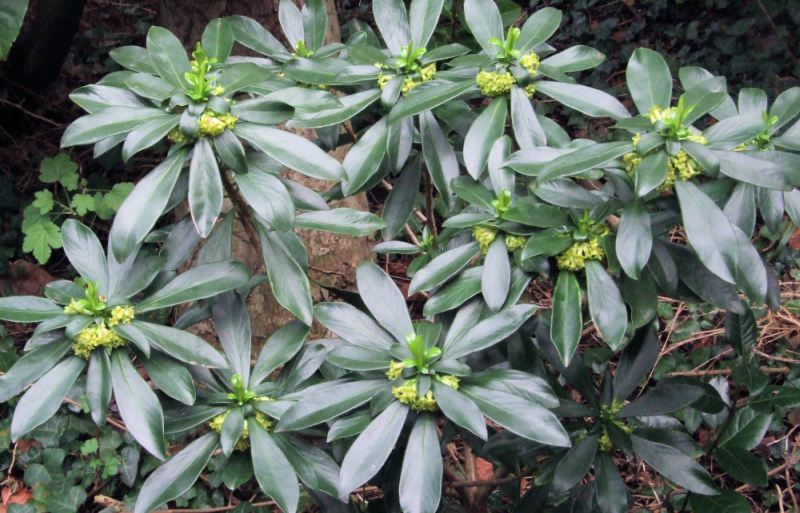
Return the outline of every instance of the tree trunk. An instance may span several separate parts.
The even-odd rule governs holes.
[[[39,0],[30,4],[22,32],[10,51],[5,73],[22,88],[38,92],[43,90],[57,77],[70,48],[74,36],[79,26],[86,0]]]
[[[305,244],[308,255],[312,297],[316,301],[332,299],[327,288],[352,290],[355,282],[355,269],[358,262],[372,258],[371,248],[373,241],[367,238],[358,238],[309,230],[298,230],[298,234]],[[190,0],[162,0],[161,23],[176,34],[189,49],[199,39],[206,24],[211,20],[221,16],[240,14],[254,18],[280,39],[284,39],[278,23],[277,0],[254,2],[247,0],[208,0],[200,3]],[[278,304],[266,283],[255,289],[248,299],[248,308],[251,319],[253,335],[257,338],[266,337],[294,317]],[[237,222],[234,226],[233,257],[253,269],[264,268],[260,248],[253,247],[241,224]],[[325,41],[331,42],[340,40],[340,30],[334,0],[325,0],[329,21]],[[336,202],[333,207],[346,207],[362,210],[369,210],[365,193]],[[287,171],[292,179],[319,191],[325,190],[331,184],[305,177],[294,171]],[[200,335],[212,336],[213,332],[209,324],[198,327]],[[340,162],[344,157],[348,147],[340,147],[333,154]],[[315,138],[313,130],[294,132],[309,138]],[[321,336],[325,331],[315,324],[313,335]]]

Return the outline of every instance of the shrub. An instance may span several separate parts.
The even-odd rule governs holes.
[[[287,512],[297,511],[305,492],[326,509],[369,481],[382,487],[387,510],[422,513],[440,508],[444,473],[474,487],[441,453],[445,446],[490,459],[514,484],[498,491],[508,502],[499,509],[625,512],[632,500],[617,465],[640,460],[673,485],[662,487],[664,508],[716,511],[747,511],[747,500],[732,490],[736,482],[766,488],[769,479],[763,461],[752,453],[768,429],[779,429],[784,411],[800,405],[797,387],[772,381],[756,360],[757,317],[781,306],[776,274],[757,246],[757,218],[773,233],[790,231],[800,222],[800,121],[800,88],[787,89],[770,105],[762,90],[742,89],[735,103],[723,78],[697,67],[680,68],[676,89],[671,71],[659,53],[637,48],[625,69],[630,103],[578,83],[574,74],[600,65],[604,55],[580,44],[559,52],[547,43],[561,23],[561,11],[544,7],[515,27],[490,0],[466,0],[463,15],[475,41],[440,44],[436,33],[443,1],[373,2],[379,36],[366,26],[343,43],[323,44],[327,16],[320,0],[308,0],[302,8],[281,0],[279,15],[289,48],[251,19],[237,16],[211,21],[189,59],[177,37],[159,26],[149,30],[146,47],[118,47],[111,57],[124,68],[74,92],[71,98],[88,112],[65,131],[62,146],[94,144],[96,156],[120,147],[124,161],[147,149],[165,157],[135,186],[115,216],[106,251],[90,229],[74,219],[63,223],[60,242],[79,279],[48,284],[44,297],[0,297],[1,320],[37,324],[21,358],[0,378],[4,402],[18,395],[9,432],[16,442],[52,418],[74,386],[85,386],[85,409],[99,427],[105,424],[111,402],[135,442],[163,463],[136,483],[135,513],[146,513],[187,493],[207,469],[222,475],[209,486],[252,490]],[[693,376],[653,377],[659,359],[659,296],[724,311],[735,392]],[[421,316],[382,268],[366,261],[357,268],[358,298],[312,305],[305,250],[294,227],[360,236],[383,230],[375,253],[410,261],[408,294],[424,298]],[[234,216],[264,256],[267,278],[278,301],[297,318],[274,333],[252,362],[250,322],[244,301],[261,278],[230,258]],[[541,114],[541,101],[613,123],[609,140],[571,139],[557,119]],[[380,216],[344,208],[330,209],[326,202],[381,186],[391,189]],[[285,177],[285,167],[336,185],[322,195]],[[222,353],[186,329],[208,318],[212,320]],[[305,342],[314,318],[336,337]],[[344,143],[354,143],[341,164],[325,152]],[[188,199],[189,216],[172,224],[167,214]],[[316,130],[313,142],[278,127],[283,125]],[[608,346],[604,365],[590,361],[597,340]],[[265,57],[233,56],[236,42]],[[708,434],[701,450],[691,436],[703,424]],[[522,497],[515,479],[534,476]],[[201,237],[205,240],[192,264],[183,270]],[[226,194],[235,209],[221,215]],[[726,474],[711,476],[711,464],[719,464]],[[175,305],[191,304],[176,317]],[[393,240],[403,230],[409,241]]]

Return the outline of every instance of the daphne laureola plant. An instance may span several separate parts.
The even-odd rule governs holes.
[[[672,507],[723,512],[744,500],[703,466],[715,460],[734,480],[761,487],[768,483],[764,465],[752,452],[775,414],[794,404],[762,374],[751,350],[757,331],[754,310],[779,305],[775,274],[751,241],[759,214],[770,231],[800,219],[800,88],[787,89],[770,104],[764,91],[743,88],[734,102],[724,79],[698,67],[680,68],[678,88],[663,57],[640,47],[631,57],[624,75],[636,115],[610,94],[578,84],[573,73],[596,67],[605,57],[583,45],[558,51],[546,42],[560,24],[562,13],[549,7],[536,11],[520,24],[508,24],[492,0],[465,0],[462,15],[475,40],[436,45],[442,0],[375,0],[372,5],[378,33],[364,25],[343,43],[324,43],[327,14],[321,0],[280,1],[279,16],[288,47],[253,20],[240,15],[211,21],[189,57],[182,42],[162,27],[150,29],[145,47],[118,47],[110,55],[122,68],[70,96],[86,113],[65,130],[62,146],[94,145],[95,155],[117,152],[125,162],[146,149],[164,158],[136,186],[114,219],[106,251],[88,227],[70,220],[62,229],[64,251],[80,278],[48,284],[44,297],[0,297],[0,319],[37,324],[20,360],[0,380],[0,397],[7,402],[19,394],[10,433],[18,441],[55,414],[75,383],[84,382],[90,418],[103,426],[111,400],[135,441],[163,463],[140,484],[135,513],[145,513],[187,492],[209,465],[230,469],[223,485],[234,490],[251,480],[286,513],[297,512],[302,490],[347,502],[355,489],[374,481],[404,513],[434,513],[442,503],[443,447],[456,441],[519,476],[535,476],[525,494],[510,497],[517,512],[572,504],[580,511],[625,512],[630,496],[616,464],[627,457],[642,461],[673,484]],[[646,384],[659,355],[657,297],[686,298],[727,311],[727,335],[750,396],[740,405],[700,379],[674,378]],[[425,293],[421,317],[415,316],[391,276],[370,261],[357,266],[358,302],[311,303],[307,257],[296,227],[359,236],[383,230],[375,253],[411,255],[409,294]],[[274,332],[253,361],[246,298],[263,278],[230,258],[234,217],[239,219],[263,255],[267,278],[277,301],[298,319]],[[574,139],[539,107],[543,98],[589,117],[612,120],[608,140]],[[617,355],[612,369],[595,375],[577,347],[585,337],[585,310],[598,337]],[[392,184],[381,215],[328,206],[328,201],[374,188]],[[532,280],[554,284],[550,309],[533,304],[528,287]],[[220,351],[185,329],[207,318],[214,322]],[[288,178],[286,168],[333,185],[322,194]],[[702,422],[716,432],[701,450],[690,435]],[[306,343],[313,318],[335,337]],[[418,239],[409,222],[416,209],[426,223]],[[341,164],[325,151],[353,143]],[[304,138],[277,126],[316,130],[316,140]],[[516,448],[513,456],[491,457],[498,443]],[[187,200],[189,216],[176,222],[175,207]],[[235,56],[236,42],[262,56]],[[169,451],[164,435],[184,440]],[[200,238],[206,239],[191,265],[187,264]],[[221,213],[226,195],[234,210]],[[405,228],[409,241],[393,240]],[[177,318],[172,309],[190,303]]]

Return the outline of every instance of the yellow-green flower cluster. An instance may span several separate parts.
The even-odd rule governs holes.
[[[630,152],[623,155],[623,166],[625,170],[629,175],[633,175],[641,162],[642,158],[635,152]]]
[[[386,373],[387,377],[392,381],[397,379],[401,376],[403,371],[405,367],[403,363],[398,361],[391,361],[389,368]]]
[[[189,141],[189,138],[178,128],[180,127],[175,127],[168,133],[167,137],[168,141],[169,141],[175,144],[183,144]]]
[[[234,448],[236,450],[243,451],[249,448],[249,436],[248,421],[246,418],[243,422],[243,430],[240,438]],[[214,431],[221,432],[224,422],[230,411],[229,410],[214,417],[209,423],[209,427]],[[253,417],[260,426],[266,430],[269,430],[273,424],[267,417],[260,412],[256,411],[254,417]],[[267,398],[263,399],[259,398],[259,400],[270,400]]]
[[[509,92],[516,81],[512,74],[508,71],[502,72],[481,70],[476,77],[476,82],[482,93],[488,97],[495,97]]]
[[[454,390],[458,390],[460,382],[459,378],[455,376],[451,375],[443,375],[439,376],[436,376],[436,379],[449,387]]]
[[[401,386],[392,387],[392,392],[398,401],[409,406],[412,410],[419,411],[428,411],[433,412],[438,409],[438,405],[432,391],[428,390],[423,396],[419,396],[417,392],[417,378],[413,378],[406,380]],[[435,376],[436,379],[456,391],[459,386],[459,379],[455,376],[447,375]]]
[[[124,306],[117,306],[112,309],[107,320],[108,327],[112,327],[121,324],[129,324],[134,320],[135,314],[135,310],[133,306],[126,305]]]
[[[489,247],[496,237],[498,232],[493,228],[481,226],[475,226],[473,229],[473,237],[478,243],[483,254],[487,254]]]
[[[505,237],[505,243],[507,248],[509,252],[513,252],[520,248],[524,247],[527,242],[527,237],[507,234]]]
[[[473,229],[473,237],[478,243],[482,253],[486,255],[491,244],[496,238],[498,234],[498,230],[494,228],[483,226],[475,226]],[[527,242],[527,237],[515,235],[507,234],[504,236],[506,248],[509,252],[513,252],[525,246]]]
[[[653,105],[647,115],[645,115],[653,124],[657,122],[669,119],[677,115],[677,110],[671,107],[664,109],[655,105]]]
[[[401,86],[401,93],[405,95],[412,90],[421,84],[429,81],[433,79],[436,73],[436,63],[432,63],[419,69],[418,73],[411,75],[406,75]],[[387,73],[381,72],[378,77],[377,82],[380,89],[383,90],[386,86],[396,75],[391,73]],[[383,68],[385,67],[377,62],[376,66]]]
[[[106,311],[105,317],[81,330],[74,338],[72,347],[74,354],[87,360],[93,350],[100,347],[104,347],[110,350],[128,344],[125,340],[115,333],[111,328],[118,325],[131,323],[135,317],[135,310],[133,306],[119,306],[112,308],[110,312]],[[63,310],[67,315],[94,315],[83,307],[80,300],[73,299]]]
[[[526,69],[531,76],[535,76],[538,72],[540,64],[540,59],[537,53],[533,52],[529,52],[521,57],[519,60],[519,64]]]
[[[680,180],[684,181],[692,179],[702,172],[700,165],[684,150],[680,150],[677,154],[669,157],[668,161],[667,172],[664,183],[660,187],[660,191],[670,191],[673,187],[676,180]],[[631,152],[623,155],[623,166],[626,172],[632,176],[642,161],[642,157],[636,152]],[[707,144],[707,139],[701,134],[690,134],[682,140],[687,140],[701,144]],[[641,135],[637,133],[632,138],[634,146],[638,145],[641,139]],[[652,112],[657,111],[658,107],[653,107]]]
[[[604,427],[603,434],[599,437],[598,444],[598,449],[603,452],[607,453],[611,451],[613,447],[610,437],[606,429]]]
[[[68,315],[93,315],[93,312],[86,308],[84,305],[85,300],[72,298],[68,305],[64,307],[64,313]],[[103,302],[102,307],[106,306]]]
[[[110,350],[119,347],[126,345],[127,341],[122,338],[107,326],[105,321],[92,324],[80,331],[75,337],[72,346],[73,351],[76,356],[87,359],[89,358],[93,350],[100,347],[104,347]]]
[[[525,93],[528,98],[532,98],[536,90],[536,84],[532,82],[524,87],[524,89],[523,89]]]
[[[557,264],[559,268],[571,271],[578,271],[584,269],[587,260],[595,260],[602,261],[605,257],[605,253],[602,247],[596,239],[592,239],[585,241],[575,242],[563,252],[557,256]]]
[[[601,405],[600,417],[626,433],[631,434],[634,430],[622,420],[616,418],[616,414],[624,408],[624,403],[618,399],[615,398],[610,405],[607,404]],[[598,445],[599,450],[606,452],[610,452],[613,446],[607,427],[604,424],[602,434],[599,440]]]
[[[233,129],[238,121],[238,118],[229,113],[221,114],[209,110],[205,112],[200,116],[199,122],[199,135],[204,136],[215,137],[221,134],[227,129]]]
[[[672,189],[676,180],[688,181],[701,173],[701,169],[698,163],[683,150],[676,155],[669,157],[667,168],[667,174],[664,182],[660,189],[665,191]]]

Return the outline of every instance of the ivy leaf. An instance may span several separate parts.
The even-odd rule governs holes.
[[[43,159],[40,166],[40,178],[43,183],[60,183],[66,190],[71,191],[77,189],[79,176],[78,175],[78,165],[70,159],[69,155],[65,153],[60,153],[54,157]]]
[[[99,448],[99,444],[97,438],[92,438],[85,441],[81,444],[80,449],[81,454],[85,456],[88,455],[93,454],[97,452]]]
[[[54,205],[54,201],[53,194],[48,190],[41,190],[34,193],[35,199],[31,204],[34,207],[39,210],[40,214],[46,214],[52,211]]]
[[[95,211],[96,205],[95,197],[91,195],[81,193],[73,196],[70,205],[80,216],[85,216],[89,212]]]
[[[25,227],[23,225],[23,232],[25,235],[23,242],[23,252],[32,253],[36,259],[41,264],[46,263],[49,259],[53,249],[61,248],[61,241],[60,228],[46,216],[42,216],[37,218]]]

